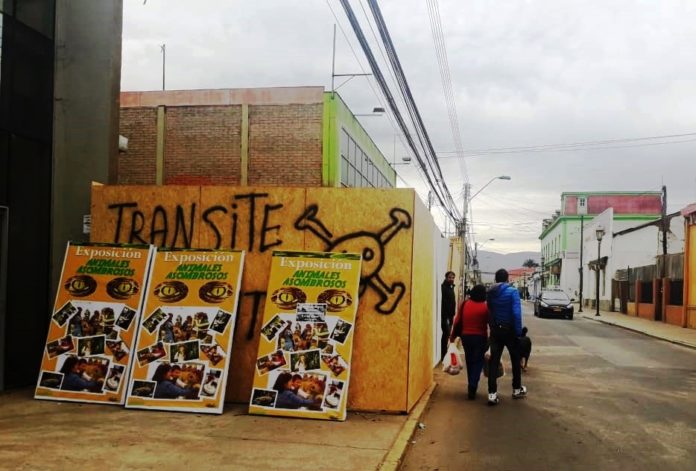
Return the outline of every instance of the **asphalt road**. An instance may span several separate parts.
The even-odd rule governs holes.
[[[530,304],[526,305],[524,317],[533,345],[529,368],[523,375],[523,382],[528,388],[528,398],[512,401],[509,357],[504,354],[508,374],[499,380],[500,405],[487,407],[485,377],[480,384],[478,397],[474,402],[466,399],[466,376],[435,375],[438,386],[422,419],[424,428],[417,430],[405,455],[402,470],[612,470],[696,470],[696,351],[576,316],[573,321],[534,318]]]

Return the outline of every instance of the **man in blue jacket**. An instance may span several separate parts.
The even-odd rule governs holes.
[[[488,405],[497,405],[499,401],[497,393],[497,378],[498,368],[504,347],[507,348],[511,359],[513,376],[512,381],[513,392],[512,397],[516,399],[525,397],[527,392],[526,387],[521,385],[521,376],[520,355],[518,345],[518,339],[522,334],[521,306],[518,290],[508,284],[508,272],[504,269],[499,269],[495,275],[495,284],[488,290],[487,301],[490,319],[490,352],[488,386]]]

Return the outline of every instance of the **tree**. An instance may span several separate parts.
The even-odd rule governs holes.
[[[531,268],[538,267],[539,265],[537,262],[530,258],[530,259],[525,260],[525,261],[522,266],[525,267]]]

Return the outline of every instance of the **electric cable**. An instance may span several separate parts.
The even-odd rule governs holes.
[[[391,109],[411,148],[414,152],[417,160],[422,168],[426,168],[426,163],[417,151],[415,143],[412,138],[396,104],[393,96],[387,85],[383,75],[367,41],[360,25],[350,5],[347,0],[341,0],[341,3],[373,72],[373,74],[388,102]],[[427,171],[425,175],[428,182],[428,186],[433,190],[443,207],[445,207],[444,198],[440,193],[441,189],[432,182],[433,178]],[[455,220],[459,219],[456,211],[456,207],[451,208],[447,207],[448,215]],[[382,28],[377,19],[377,25],[381,34]],[[387,43],[385,46],[389,56],[390,52]]]

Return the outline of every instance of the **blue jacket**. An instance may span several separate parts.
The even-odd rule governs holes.
[[[489,290],[487,294],[487,303],[491,318],[491,324],[505,325],[513,327],[515,332],[516,336],[520,337],[522,333],[521,306],[518,290],[506,283],[495,283]]]

